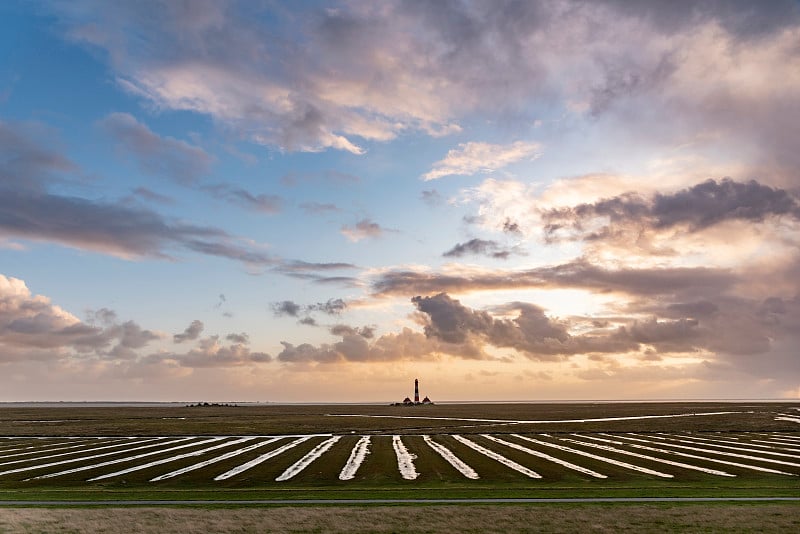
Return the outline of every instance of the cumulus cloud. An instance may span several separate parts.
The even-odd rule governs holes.
[[[588,353],[619,353],[638,349],[638,344],[624,328],[596,334],[571,335],[568,331],[569,324],[546,317],[542,309],[532,304],[516,302],[505,306],[504,312],[516,311],[518,315],[513,319],[498,319],[486,312],[471,309],[445,294],[441,293],[430,297],[413,297],[412,301],[419,311],[428,317],[424,328],[426,336],[457,344],[474,338],[497,347],[511,347],[531,358],[541,360],[556,360],[568,355]]]
[[[276,357],[278,361],[295,364],[304,363],[331,364],[349,362],[367,363],[397,361],[438,361],[443,354],[462,359],[492,359],[490,355],[485,354],[480,346],[467,342],[461,343],[449,343],[428,337],[405,327],[399,332],[384,335],[372,341],[361,331],[341,327],[335,329],[341,340],[337,342],[314,345],[306,343],[296,345],[282,341],[283,349]]]
[[[232,343],[227,345],[223,344],[218,335],[202,338],[197,342],[196,346],[185,353],[157,353],[149,355],[146,359],[150,362],[166,363],[173,362],[183,367],[194,368],[225,367],[233,367],[271,362],[272,358],[268,353],[253,351],[248,347],[249,339],[246,334],[232,334],[225,338]]]
[[[301,310],[301,306],[292,301],[288,300],[285,300],[280,302],[274,303],[271,306],[273,313],[277,316],[286,316],[297,317]]]
[[[182,333],[172,335],[174,343],[181,343],[185,341],[192,340],[196,340],[200,335],[204,329],[204,325],[202,321],[198,320],[194,320]]]
[[[195,183],[204,175],[208,173],[214,158],[198,146],[167,136],[161,137],[128,113],[115,112],[110,114],[100,121],[101,128],[114,138],[123,150],[134,157],[139,167],[145,172],[166,177],[184,185]]]
[[[37,359],[53,360],[89,354],[104,358],[128,359],[137,356],[135,351],[160,338],[160,334],[144,329],[133,321],[118,323],[116,314],[112,310],[103,309],[90,313],[90,319],[102,322],[100,326],[83,322],[73,315],[51,302],[47,297],[32,294],[23,280],[0,274],[0,350],[0,361],[23,359],[35,353]]]
[[[457,149],[453,149],[448,152],[445,158],[433,164],[433,168],[422,176],[424,180],[429,181],[452,175],[471,175],[479,173],[491,173],[518,161],[534,159],[539,155],[540,146],[536,143],[518,141],[508,145],[502,145],[478,142],[461,143]]]
[[[377,223],[367,218],[359,221],[354,226],[343,225],[340,232],[352,242],[357,242],[367,238],[377,238],[382,236],[386,230]]]

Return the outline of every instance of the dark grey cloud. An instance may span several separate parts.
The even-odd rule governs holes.
[[[771,217],[786,217],[800,220],[800,200],[787,190],[764,185],[752,180],[746,183],[737,182],[727,178],[719,181],[710,180],[671,194],[657,193],[648,200],[632,192],[588,204],[552,210],[543,214],[543,219],[546,223],[545,232],[549,239],[556,239],[566,231],[570,236],[590,240],[602,239],[615,236],[628,226],[634,225],[637,231],[646,228],[657,230],[674,228],[679,226],[695,232],[729,220],[739,220],[760,223]]]
[[[307,311],[318,311],[330,315],[337,315],[342,313],[347,307],[347,303],[343,300],[339,298],[331,299],[323,303],[318,303],[307,306]]]
[[[508,218],[504,221],[503,228],[503,232],[513,234],[521,234],[522,232],[520,225],[516,222]]]
[[[349,270],[355,269],[358,267],[350,263],[338,262],[325,262],[319,263],[294,260],[283,260],[281,264],[273,268],[273,271],[288,276],[320,284],[338,285],[348,287],[359,287],[360,281],[355,277],[332,274],[336,271]]]
[[[569,324],[546,317],[542,309],[532,304],[516,302],[505,306],[505,312],[515,311],[518,315],[513,319],[497,319],[487,312],[470,309],[443,293],[428,297],[413,297],[412,301],[419,311],[427,316],[427,322],[424,327],[425,336],[456,344],[464,343],[473,338],[500,348],[512,348],[533,359],[542,360],[558,360],[573,354],[596,353],[618,353],[639,349],[639,343],[623,328],[596,334],[572,335],[568,333]]]
[[[466,242],[457,244],[451,249],[442,254],[445,257],[462,257],[466,255],[482,255],[497,259],[508,259],[514,250],[505,248],[497,242],[493,240],[485,240],[474,238]]]
[[[528,288],[580,288],[599,293],[611,292],[646,296],[669,295],[682,295],[698,297],[707,294],[719,294],[742,280],[728,269],[695,267],[689,268],[674,267],[656,268],[627,268],[609,269],[594,265],[586,260],[580,259],[560,265],[523,270],[486,272],[471,274],[450,274],[410,271],[389,271],[381,274],[371,283],[375,295],[411,295]]]
[[[173,335],[173,339],[174,343],[181,343],[185,341],[192,340],[196,340],[204,330],[204,325],[202,321],[198,320],[193,320],[189,326],[181,333]]]
[[[286,316],[297,317],[301,310],[301,306],[294,302],[290,300],[284,300],[284,301],[273,303],[271,306],[273,313],[277,316]]]
[[[232,333],[227,335],[225,339],[230,342],[244,345],[249,344],[249,335],[243,332],[241,333]]]
[[[330,333],[337,336],[354,335],[358,335],[366,339],[374,339],[375,327],[370,326],[356,327],[352,327],[348,325],[338,324],[330,328]]]
[[[198,182],[201,177],[208,173],[215,158],[199,147],[171,137],[162,137],[155,133],[128,113],[111,113],[99,122],[103,130],[113,137],[124,151],[134,157],[139,167],[145,172],[166,177],[182,184],[190,184]]]

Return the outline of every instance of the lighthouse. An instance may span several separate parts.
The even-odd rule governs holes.
[[[414,404],[419,404],[420,402],[419,396],[418,379],[415,379],[414,398]]]

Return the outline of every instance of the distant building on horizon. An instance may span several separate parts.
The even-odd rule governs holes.
[[[405,397],[405,399],[401,402],[392,403],[391,406],[407,406],[428,405],[432,405],[434,404],[427,395],[422,399],[424,400],[420,401],[419,390],[419,380],[415,378],[414,385],[414,400],[412,401],[409,397]]]

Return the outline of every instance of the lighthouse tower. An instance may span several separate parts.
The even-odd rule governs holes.
[[[419,404],[420,402],[419,396],[418,379],[415,379],[414,404]]]

